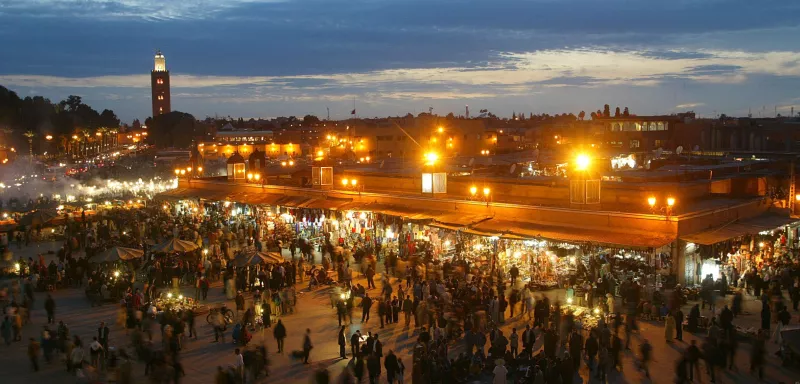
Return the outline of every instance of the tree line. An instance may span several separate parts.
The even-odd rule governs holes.
[[[27,96],[22,98],[15,92],[0,85],[0,132],[5,138],[3,144],[13,147],[27,147],[27,135],[39,138],[33,140],[35,152],[39,149],[44,137],[50,134],[59,146],[65,147],[72,136],[79,135],[89,140],[95,140],[95,133],[119,129],[120,120],[112,110],[106,109],[99,112],[90,106],[85,104],[80,96],[72,95],[56,103],[47,98],[40,96]]]

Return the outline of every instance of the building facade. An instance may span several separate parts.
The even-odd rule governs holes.
[[[154,68],[151,72],[152,111],[152,117],[171,112],[170,86],[170,77],[169,72],[166,67],[166,59],[159,49],[154,58]]]

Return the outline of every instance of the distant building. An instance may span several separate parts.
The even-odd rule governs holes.
[[[154,69],[151,74],[152,108],[152,116],[154,117],[171,111],[170,87],[170,79],[169,72],[166,67],[165,57],[160,50],[156,52],[154,60]]]

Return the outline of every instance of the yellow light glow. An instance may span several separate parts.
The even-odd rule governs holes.
[[[439,158],[438,154],[433,152],[430,152],[426,154],[425,153],[425,157],[427,165],[433,165],[437,162]]]
[[[667,200],[667,205],[670,207],[674,206],[675,202],[675,198],[671,197],[668,197]]]
[[[796,198],[797,201],[800,201],[800,194],[796,194],[795,198]]]
[[[186,170],[187,172],[191,172],[192,171],[192,167],[187,167]]]
[[[451,244],[450,240],[446,240],[444,243],[444,245],[447,249],[448,246],[449,248]]]
[[[119,277],[120,273],[119,271],[115,271],[114,274],[115,277]]]
[[[77,135],[73,135],[72,138],[72,139],[77,140],[78,138],[78,136]]]
[[[183,175],[185,175],[186,171],[182,169],[181,171],[180,169],[180,174]]]
[[[251,180],[253,178],[253,174],[252,173],[248,173],[246,177],[247,177],[248,180]]]
[[[100,132],[96,132],[96,136],[100,137],[101,135],[102,137],[102,133]]]
[[[484,187],[483,189],[483,193],[486,197],[487,196],[489,195],[491,191],[489,187]]]
[[[167,294],[167,297],[171,299],[173,296],[173,295],[171,292]]]
[[[579,154],[576,158],[576,169],[580,171],[584,171],[588,169],[590,165],[591,161],[590,157],[588,155],[584,154]]]
[[[444,128],[440,126],[437,130],[438,130],[438,133],[442,133],[444,132]]]
[[[53,138],[53,136],[51,135],[47,135],[46,138],[48,140],[52,140]]]
[[[179,169],[175,169],[174,171],[177,176],[180,172],[180,170]]]
[[[164,204],[162,208],[166,210],[167,208],[168,210],[168,206],[165,204],[165,206]]]
[[[600,309],[599,308],[595,308],[593,311],[596,315],[600,313]]]
[[[321,150],[317,152],[317,156],[320,157],[322,157],[324,154],[325,153]]]
[[[178,298],[179,300],[183,300],[184,298],[184,296],[183,295],[179,295]]]
[[[349,184],[349,180],[347,178],[343,178],[345,179],[342,179],[342,183],[345,187],[346,186]]]
[[[473,187],[470,187],[470,194],[472,195],[476,195],[478,190],[479,189],[475,186],[471,186]]]
[[[256,181],[260,180],[261,175],[257,173],[255,175],[254,173],[254,178]]]
[[[759,245],[760,248],[764,248],[765,244],[764,242],[760,242]]]
[[[656,204],[656,198],[651,196],[647,200],[649,205],[652,207]]]
[[[282,164],[280,165],[285,167],[287,164],[287,162],[286,161],[282,161],[281,163]]]
[[[294,165],[294,161],[292,160],[291,160],[288,162],[289,166],[293,166]]]
[[[198,167],[197,170],[198,172],[202,172],[203,171],[203,167]]]
[[[367,163],[368,162],[371,160],[370,156],[367,156],[366,159]]]
[[[352,179],[350,182],[352,186],[356,186],[357,184],[357,179]]]
[[[573,299],[570,297],[571,298],[567,298],[566,302],[568,303],[566,304],[571,304],[573,303]]]

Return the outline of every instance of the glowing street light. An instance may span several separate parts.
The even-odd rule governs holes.
[[[444,132],[444,128],[441,126],[439,126],[437,130],[439,132],[437,133],[442,133]]]
[[[668,197],[667,199],[667,203],[668,207],[670,207],[674,206],[675,202],[675,198],[672,197]]]
[[[430,152],[425,154],[426,164],[429,165],[433,165],[438,161],[439,157],[437,153],[433,152]]]
[[[349,184],[349,179],[345,178],[343,180],[342,178],[342,183],[345,187],[346,186]]]
[[[51,135],[46,135],[46,140],[48,140],[48,141],[53,139],[53,136]]]
[[[652,196],[648,198],[647,201],[650,207],[653,208],[655,206],[656,202],[656,198],[653,196]]]
[[[485,187],[484,186],[483,191],[484,196],[489,196],[489,195],[491,191],[489,187]]]
[[[580,171],[584,171],[588,169],[590,165],[591,161],[590,157],[588,155],[584,154],[579,154],[576,158],[576,170]]]
[[[478,188],[476,186],[472,186],[471,188],[470,186],[470,193],[473,197],[474,196],[477,194]]]

